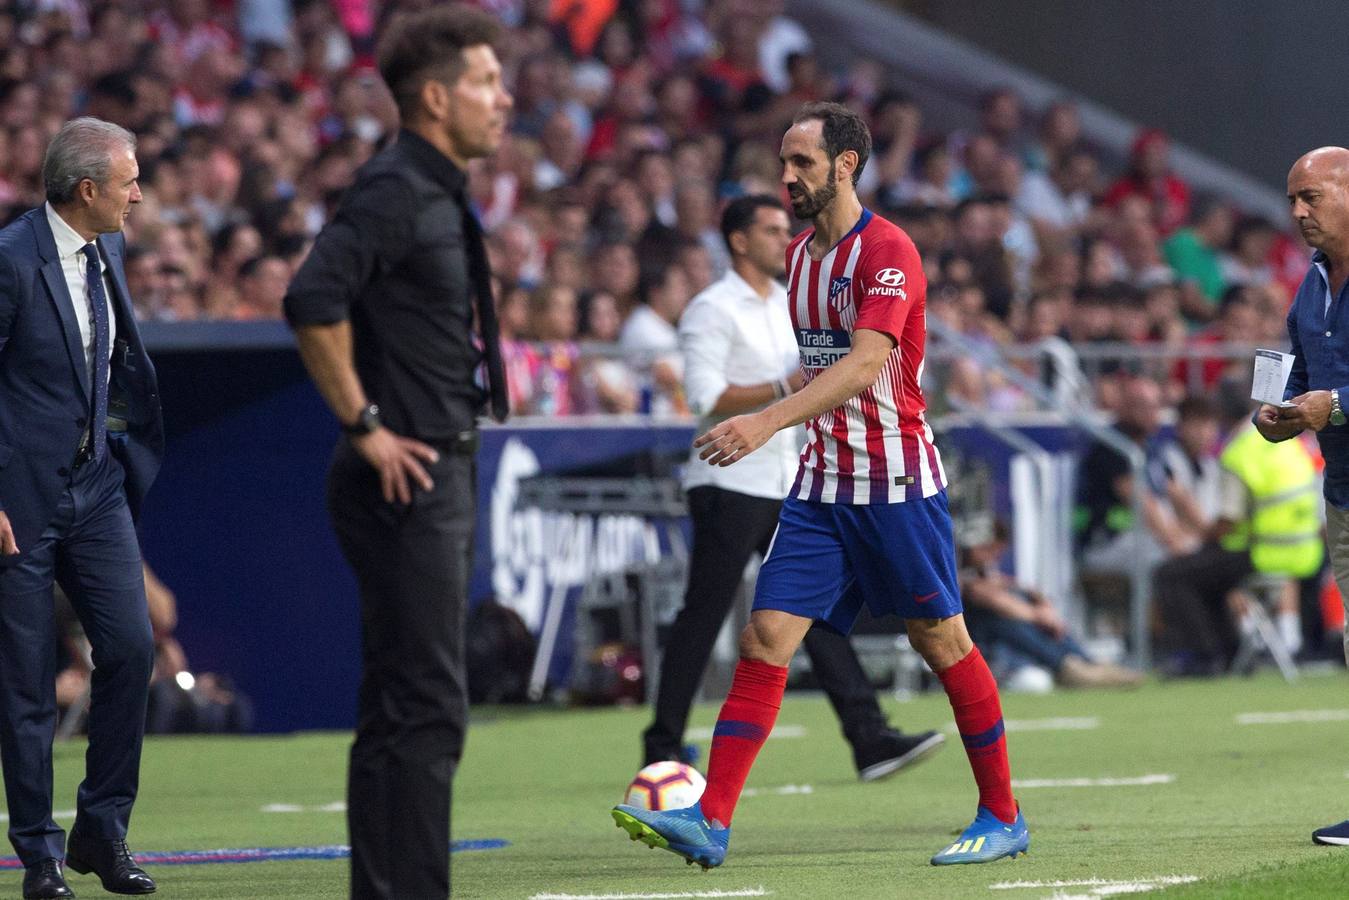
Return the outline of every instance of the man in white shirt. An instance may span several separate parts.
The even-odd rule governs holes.
[[[763,195],[740,198],[726,207],[721,230],[733,262],[728,273],[692,300],[679,323],[679,342],[683,355],[685,392],[691,410],[704,418],[702,432],[721,419],[760,408],[802,387],[802,376],[784,288],[774,280],[784,274],[786,248],[791,238],[787,214],[776,199]],[[688,713],[717,635],[729,611],[745,566],[754,552],[765,553],[775,531],[780,508],[796,474],[801,441],[798,433],[788,429],[773,436],[761,452],[745,457],[733,470],[695,463],[687,468],[685,483],[694,534],[685,601],[665,644],[653,723],[644,733],[643,764],[680,757]],[[939,749],[945,738],[934,730],[910,737],[889,726],[847,637],[817,624],[804,639],[814,672],[839,717],[861,780],[872,781],[892,774]]]

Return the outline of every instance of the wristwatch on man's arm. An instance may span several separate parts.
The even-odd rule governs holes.
[[[360,410],[355,421],[351,423],[343,423],[341,427],[344,433],[351,436],[361,436],[370,434],[380,427],[379,409],[376,404],[370,403]]]
[[[1346,422],[1346,416],[1341,406],[1340,395],[1338,389],[1333,389],[1330,391],[1331,407],[1329,417],[1329,424],[1336,426],[1343,426]]]

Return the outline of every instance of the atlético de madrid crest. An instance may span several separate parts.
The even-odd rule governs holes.
[[[829,304],[835,310],[840,311],[846,307],[848,298],[846,293],[851,283],[851,278],[847,276],[833,277],[830,283],[828,295]]]

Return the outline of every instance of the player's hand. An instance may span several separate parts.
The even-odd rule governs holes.
[[[772,436],[775,431],[759,413],[732,417],[720,423],[694,441],[694,448],[702,448],[699,458],[711,465],[729,466],[760,447]]]
[[[436,463],[440,454],[433,448],[419,441],[398,435],[383,426],[370,433],[351,438],[352,446],[379,473],[382,493],[386,502],[411,503],[410,479],[424,490],[429,491],[433,488],[433,482],[422,463]]]
[[[1331,399],[1329,390],[1318,390],[1305,393],[1291,399],[1294,406],[1282,409],[1279,416],[1284,420],[1296,424],[1298,428],[1309,428],[1318,432],[1325,427],[1328,422],[1331,409]]]
[[[17,555],[19,552],[16,542],[11,524],[5,512],[0,509],[0,554],[7,555]]]
[[[1260,434],[1268,440],[1273,441],[1280,441],[1291,437],[1301,430],[1291,419],[1284,418],[1282,413],[1289,411],[1270,404],[1262,404],[1255,417],[1255,425]]]

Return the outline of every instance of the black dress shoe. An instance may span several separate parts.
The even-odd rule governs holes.
[[[939,750],[946,740],[940,732],[932,731],[910,736],[893,729],[886,728],[870,740],[856,744],[853,749],[854,761],[861,781],[868,782],[883,779],[926,758]]]
[[[23,881],[23,900],[47,900],[47,898],[72,898],[76,896],[68,886],[62,873],[60,861],[53,858],[47,858],[33,866],[27,867]]]
[[[98,875],[104,889],[112,893],[137,895],[154,893],[157,885],[137,864],[125,841],[121,839],[105,840],[86,838],[72,832],[67,840],[66,865],[72,871],[83,874],[91,871]]]

